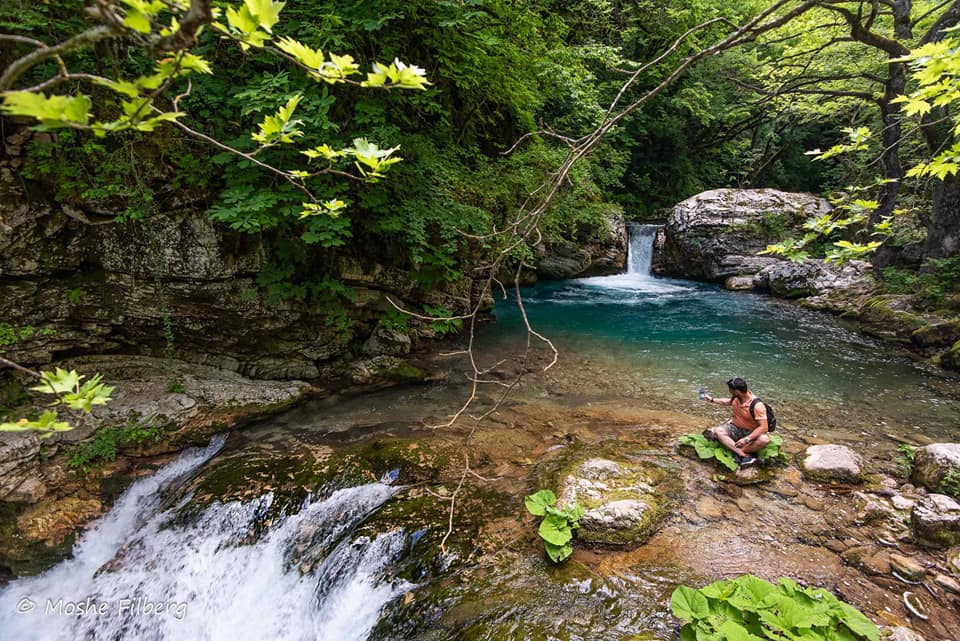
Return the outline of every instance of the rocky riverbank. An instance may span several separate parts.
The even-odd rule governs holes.
[[[948,299],[946,309],[935,312],[924,309],[914,295],[885,295],[868,261],[852,261],[838,266],[814,259],[793,262],[770,256],[757,255],[767,246],[790,236],[803,236],[802,225],[808,218],[828,213],[832,208],[826,200],[807,194],[788,193],[769,189],[748,190],[719,189],[698,194],[673,207],[656,241],[653,269],[656,274],[718,283],[731,290],[754,291],[796,301],[807,308],[830,312],[857,322],[861,330],[870,335],[898,343],[945,369],[960,371],[960,299]]]

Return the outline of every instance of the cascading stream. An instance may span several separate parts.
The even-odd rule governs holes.
[[[163,510],[164,489],[195,472],[221,448],[222,437],[205,449],[189,451],[154,475],[132,485],[107,515],[84,534],[69,559],[39,576],[19,579],[0,591],[0,628],[3,638],[24,641],[97,640],[174,641],[363,641],[376,623],[385,604],[412,587],[408,582],[385,578],[389,567],[409,551],[409,537],[399,529],[373,539],[350,536],[351,530],[398,491],[388,481],[337,490],[327,498],[306,503],[298,513],[268,523],[263,519],[274,498],[270,493],[248,502],[215,503],[191,518],[178,515],[185,502]]]
[[[631,223],[627,225],[629,238],[627,269],[627,274],[647,277],[651,276],[651,269],[655,239],[657,232],[661,227],[660,225]]]

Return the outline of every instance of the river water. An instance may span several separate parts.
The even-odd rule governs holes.
[[[960,389],[956,380],[913,362],[895,348],[862,336],[836,319],[785,303],[687,281],[655,278],[648,273],[654,227],[633,227],[629,271],[621,275],[539,285],[523,292],[524,306],[534,327],[553,341],[561,357],[548,372],[528,371],[475,449],[491,453],[487,465],[507,508],[492,512],[482,532],[491,544],[484,555],[442,553],[439,570],[404,576],[398,568],[409,560],[424,531],[414,514],[409,524],[362,531],[358,528],[385,507],[410,498],[425,481],[395,483],[396,473],[331,487],[311,487],[293,508],[275,513],[274,475],[268,488],[211,502],[188,520],[179,511],[195,498],[189,486],[227,456],[276,456],[310,446],[325,452],[388,435],[421,449],[429,442],[456,443],[463,433],[424,429],[453,413],[468,391],[464,361],[451,359],[446,382],[307,404],[236,435],[232,446],[218,438],[205,449],[189,451],[151,477],[135,482],[105,517],[79,537],[71,558],[40,576],[18,579],[0,591],[0,638],[23,640],[343,641],[420,639],[525,640],[671,639],[677,631],[666,602],[676,584],[757,570],[761,558],[770,577],[785,574],[824,584],[838,580],[838,560],[797,543],[821,523],[830,498],[806,488],[734,493],[716,510],[740,515],[739,528],[755,535],[734,545],[704,499],[683,508],[649,544],[637,551],[598,553],[582,550],[562,569],[546,563],[529,534],[519,497],[530,490],[535,460],[599,430],[601,438],[628,441],[644,431],[636,425],[655,425],[662,442],[676,443],[669,430],[720,421],[725,413],[696,400],[699,386],[721,395],[726,378],[742,376],[776,409],[784,434],[797,452],[808,442],[844,442],[858,448],[877,469],[892,470],[897,444],[955,440],[960,418]],[[497,322],[479,332],[477,353],[481,363],[509,373],[526,340],[518,308],[508,299],[496,307]],[[709,469],[693,465],[687,483],[694,496],[714,491]],[[456,486],[456,475],[428,478],[434,497]],[[476,410],[489,406],[502,388],[482,387]],[[548,362],[548,350],[535,346],[534,363]]]

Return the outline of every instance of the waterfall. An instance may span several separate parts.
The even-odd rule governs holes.
[[[221,446],[223,439],[204,450],[190,451],[152,476],[135,482],[107,515],[83,534],[69,559],[39,576],[17,579],[0,592],[0,625],[4,638],[32,641],[88,640],[177,641],[236,641],[244,638],[277,641],[364,641],[378,621],[383,606],[413,586],[388,576],[394,563],[410,551],[410,538],[400,529],[371,538],[351,536],[351,530],[398,491],[387,476],[380,482],[338,490],[328,497],[307,502],[297,514],[264,522],[264,517],[274,498],[270,493],[247,502],[214,503],[192,519],[175,518],[184,503],[163,509],[163,487],[198,470]]]
[[[629,240],[627,273],[638,276],[647,277],[651,275],[651,267],[654,243],[657,232],[662,225],[630,223],[628,227]]]

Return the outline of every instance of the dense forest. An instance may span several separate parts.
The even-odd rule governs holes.
[[[466,236],[505,227],[530,192],[562,164],[568,142],[598,129],[621,88],[637,67],[667,53],[628,87],[622,106],[654,88],[683,61],[720,41],[767,7],[765,2],[598,2],[285,3],[275,33],[331,54],[348,55],[364,70],[375,62],[399,59],[423,69],[428,83],[419,91],[376,91],[348,84],[321,82],[268,48],[234,46],[208,29],[190,51],[209,63],[213,73],[194,73],[163,86],[151,99],[169,112],[174,96],[184,124],[245,153],[257,149],[250,135],[260,121],[298,94],[296,145],[270,144],[256,159],[288,171],[302,164],[299,150],[324,145],[340,150],[359,137],[386,149],[398,146],[404,161],[390,168],[389,177],[370,185],[333,173],[315,178],[315,197],[349,203],[345,215],[298,217],[305,194],[293,184],[247,159],[158,123],[101,137],[69,121],[29,143],[20,177],[36,191],[101,217],[140,221],[192,195],[202,202],[215,220],[234,229],[270,237],[270,264],[260,282],[278,297],[337,298],[339,290],[329,267],[334,253],[369,254],[409,269],[425,282],[458,280],[482,250]],[[935,102],[933,111],[904,111],[897,97],[918,89],[905,58],[912,49],[941,41],[957,18],[953,2],[829,2],[779,3],[769,11],[780,20],[693,65],[645,104],[619,121],[573,169],[541,224],[547,236],[571,236],[578,225],[598,225],[616,210],[633,219],[662,218],[661,209],[705,189],[727,186],[766,187],[834,194],[838,202],[875,201],[868,220],[874,226],[896,211],[882,260],[888,264],[904,254],[894,250],[926,241],[922,254],[907,252],[908,259],[943,258],[956,251],[956,173],[905,179],[907,170],[950,146],[951,105]],[[143,51],[168,15],[167,3],[118,3],[120,17],[150,8],[153,23],[93,43],[62,57],[71,75],[50,86],[55,93],[89,92],[100,118],[117,117],[117,95],[82,74],[131,79],[149,73],[154,61]],[[3,29],[43,43],[64,42],[91,24],[81,2],[33,4],[5,1]],[[59,74],[54,60],[43,60],[3,89],[33,87]],[[7,41],[3,64],[29,53],[33,41]],[[808,152],[848,143],[849,151],[841,156],[814,162]],[[846,234],[868,240],[872,231],[860,221]],[[7,99],[5,112],[29,114]],[[7,116],[7,132],[21,121]],[[846,132],[862,132],[852,144]]]

